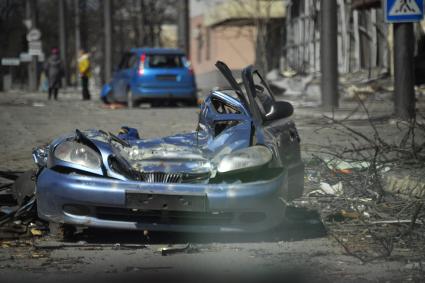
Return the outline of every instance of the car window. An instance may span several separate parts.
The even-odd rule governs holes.
[[[231,89],[229,88],[231,87],[222,87],[218,88],[218,87],[213,90],[216,90],[222,92],[226,94],[239,101],[240,101],[240,100],[235,90]]]
[[[240,114],[240,111],[235,107],[221,100],[216,98],[212,98],[212,103],[217,113],[222,114]]]
[[[253,80],[253,81],[255,85],[255,100],[262,115],[264,118],[268,114],[273,111],[274,100],[273,95],[261,76],[257,71],[252,72]]]
[[[128,68],[132,68],[137,67],[137,65],[139,61],[139,56],[138,58],[137,53],[131,53],[130,57],[128,61]]]
[[[183,60],[182,55],[174,54],[153,54],[147,56],[148,62],[148,67],[153,68],[178,68],[183,67]]]
[[[124,69],[128,66],[128,62],[130,55],[131,54],[127,52],[125,53],[124,53],[122,57],[118,66],[118,69]]]
[[[137,55],[136,53],[126,52],[121,59],[121,60],[118,67],[119,70],[132,68],[133,67],[137,66],[138,60]]]

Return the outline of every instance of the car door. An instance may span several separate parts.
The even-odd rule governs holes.
[[[132,79],[133,79],[135,70],[134,66],[137,65],[137,54],[132,52],[125,52],[121,60],[113,77],[112,89],[114,96],[115,101],[120,102],[127,102],[127,94],[130,88]]]
[[[291,119],[288,119],[292,112],[292,111],[287,112],[290,115],[276,115],[276,112],[281,103],[290,104],[286,102],[277,102],[274,97],[268,85],[257,70],[251,66],[243,70],[243,78],[248,96],[250,97],[261,116],[262,123],[265,133],[268,137],[269,142],[274,144],[277,148],[283,165],[287,165],[298,162],[300,157],[299,138],[295,125]]]
[[[278,155],[282,166],[287,171],[288,177],[288,185],[285,197],[289,200],[301,196],[304,186],[304,165],[301,159],[300,143],[300,139],[294,122],[289,117],[293,114],[293,109],[289,102],[281,101],[276,101],[273,94],[265,80],[261,77],[260,73],[253,67],[251,66],[243,70],[243,79],[248,96],[252,98],[261,115],[262,123],[266,142]]]

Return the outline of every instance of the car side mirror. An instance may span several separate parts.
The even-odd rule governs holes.
[[[271,121],[287,118],[291,116],[293,114],[294,110],[294,109],[291,103],[284,101],[276,101],[273,106],[273,112],[266,116],[264,120]]]

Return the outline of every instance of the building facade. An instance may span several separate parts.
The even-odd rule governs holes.
[[[388,70],[390,65],[391,39],[389,25],[385,22],[384,15],[380,0],[337,0],[338,8],[338,64],[340,73],[345,73],[363,70],[379,69]],[[320,0],[286,0],[285,4],[287,15],[286,25],[287,33],[285,50],[286,54],[285,66],[300,72],[314,73],[320,71]]]
[[[284,36],[284,1],[237,0],[217,1],[201,1],[194,2],[192,6],[196,11],[191,16],[190,58],[197,77],[198,87],[208,89],[217,86],[221,87],[227,84],[214,66],[215,62],[219,60],[224,62],[239,76],[240,70],[250,64],[255,64],[266,71],[279,67],[282,55]]]

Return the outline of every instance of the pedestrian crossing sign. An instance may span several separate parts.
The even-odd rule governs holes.
[[[385,0],[385,9],[386,21],[390,23],[405,22],[415,22],[423,20],[424,10],[424,0]]]

